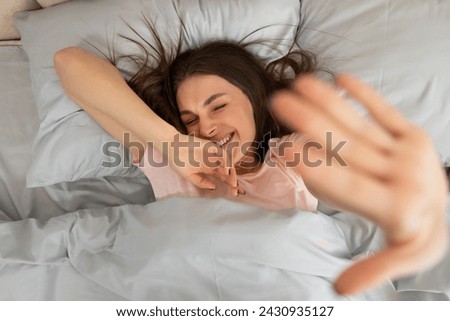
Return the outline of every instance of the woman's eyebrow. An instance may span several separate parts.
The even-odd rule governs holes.
[[[224,95],[226,95],[226,93],[218,93],[214,94],[204,101],[203,105],[205,107],[210,104],[216,99]],[[180,111],[180,116],[187,114],[192,114],[192,111],[188,110],[182,110],[184,111]]]
[[[207,106],[208,105],[216,99],[221,96],[225,95],[225,93],[216,93],[211,96],[206,100],[205,101],[203,105],[203,106]]]

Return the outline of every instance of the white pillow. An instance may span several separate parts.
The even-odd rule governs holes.
[[[399,0],[395,1],[385,0],[358,1],[348,0],[332,1],[326,0],[302,0],[302,12],[304,30],[299,40],[302,46],[319,53],[319,59],[336,72],[348,72],[358,76],[373,86],[408,118],[425,129],[431,137],[443,163],[450,167],[450,1],[430,0]]]
[[[103,167],[102,162],[109,162],[113,160],[102,152],[102,145],[114,140],[103,130],[83,111],[65,96],[53,66],[53,55],[57,50],[70,46],[79,46],[98,54],[85,40],[107,53],[107,37],[118,53],[129,53],[137,49],[128,42],[118,39],[117,34],[120,33],[135,37],[122,20],[127,22],[142,34],[151,39],[142,18],[142,14],[156,22],[158,32],[164,39],[177,39],[180,30],[178,15],[183,19],[187,31],[186,42],[189,47],[206,41],[216,39],[229,39],[240,40],[255,30],[262,28],[253,38],[269,38],[268,45],[255,48],[261,54],[273,59],[286,52],[293,41],[300,18],[300,2],[296,0],[212,0],[208,1],[194,0],[127,0],[97,0],[93,1],[71,1],[52,7],[34,12],[26,12],[16,15],[16,24],[22,36],[23,46],[29,57],[30,63],[30,74],[41,123],[34,141],[32,153],[33,161],[27,175],[27,187],[42,186],[64,181],[73,181],[81,178],[112,175],[129,175],[134,172],[139,172],[133,167],[129,167],[128,154],[115,150],[122,161],[117,167]]]

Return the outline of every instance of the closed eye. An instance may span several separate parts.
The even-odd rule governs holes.
[[[199,119],[195,118],[193,118],[191,119],[183,120],[184,125],[186,126],[190,126],[194,125],[197,121]]]
[[[225,104],[218,106],[213,108],[214,112],[215,111],[222,109],[227,105]]]

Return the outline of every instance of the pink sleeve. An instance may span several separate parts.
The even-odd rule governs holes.
[[[155,197],[158,200],[172,196],[185,195],[195,196],[197,189],[193,184],[187,181],[172,169],[167,160],[162,157],[161,153],[149,146],[145,151],[144,156],[138,166],[143,173],[147,176],[152,186]]]

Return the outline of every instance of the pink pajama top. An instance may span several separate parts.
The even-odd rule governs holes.
[[[293,168],[284,166],[283,161],[278,155],[278,147],[281,143],[300,139],[300,135],[295,133],[279,138],[270,139],[270,145],[269,150],[266,154],[264,162],[258,171],[237,176],[238,184],[245,189],[245,195],[233,196],[228,185],[212,176],[211,178],[216,184],[216,190],[201,189],[183,178],[168,165],[163,165],[161,153],[151,148],[147,149],[139,167],[147,177],[151,183],[156,199],[160,200],[174,196],[183,196],[217,198],[225,198],[233,201],[246,203],[272,210],[289,209],[294,208],[312,211],[317,209],[318,201],[307,189],[301,177],[295,172]]]

